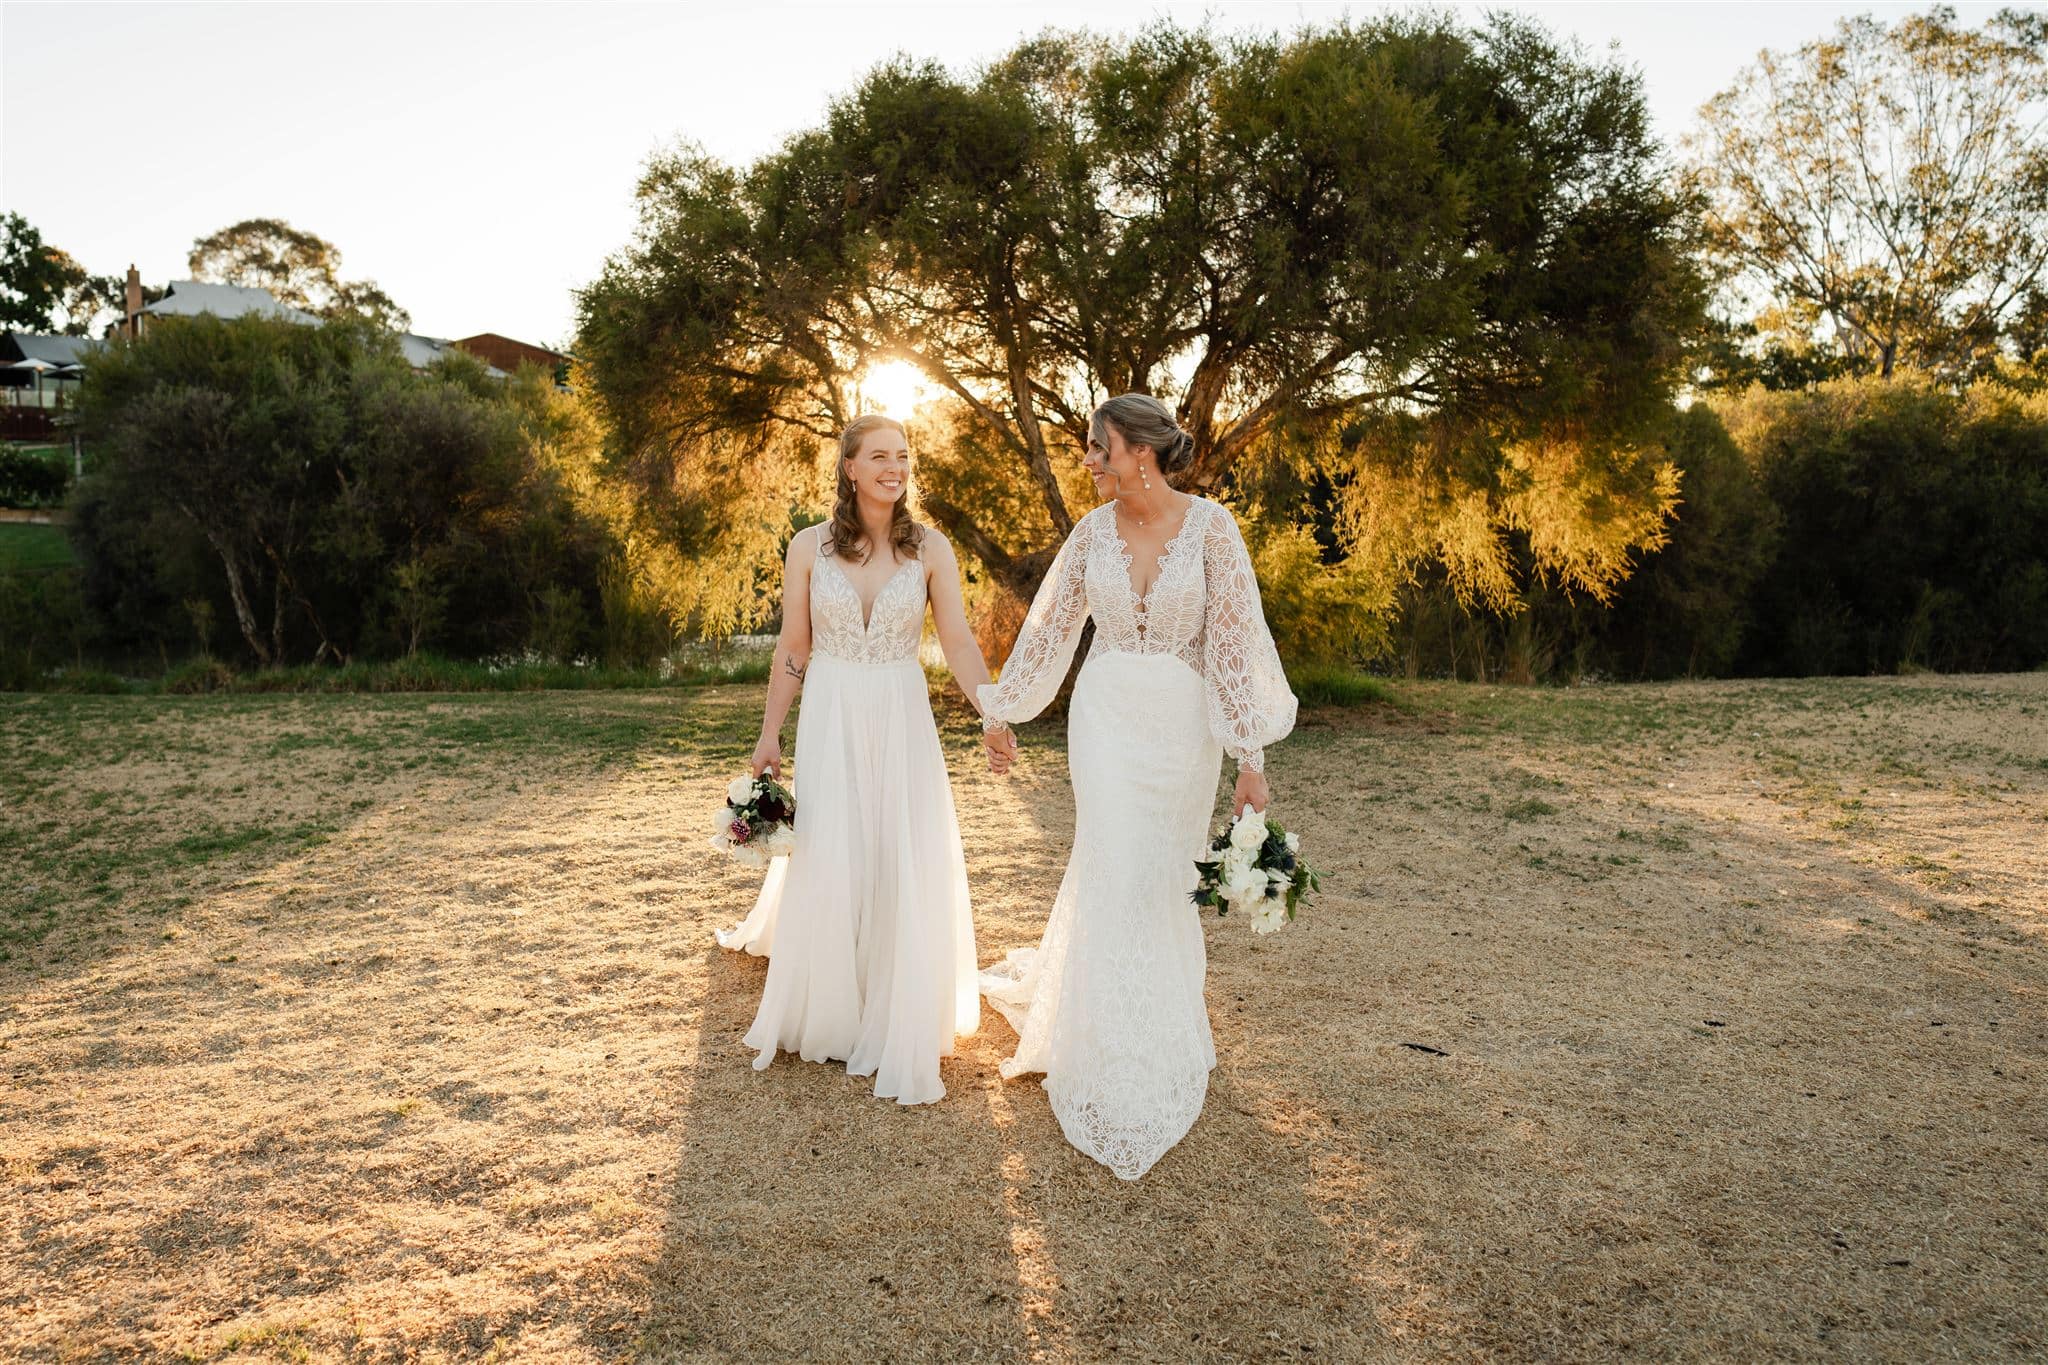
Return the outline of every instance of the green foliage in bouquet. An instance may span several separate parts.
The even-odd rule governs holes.
[[[1251,911],[1258,931],[1271,932],[1295,917],[1297,910],[1320,885],[1320,874],[1299,856],[1299,839],[1261,813],[1247,811],[1213,837],[1208,852],[1213,856],[1195,861],[1200,881],[1189,897],[1195,905],[1225,915],[1234,907]]]

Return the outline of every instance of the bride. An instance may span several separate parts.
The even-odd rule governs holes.
[[[1042,1071],[1051,1106],[1069,1142],[1125,1179],[1137,1179],[1188,1131],[1200,1111],[1216,1059],[1204,998],[1205,946],[1197,909],[1190,903],[1224,751],[1237,763],[1232,809],[1265,809],[1270,794],[1261,750],[1291,731],[1297,708],[1263,617],[1257,583],[1235,519],[1214,501],[1174,491],[1166,479],[1192,462],[1192,441],[1157,398],[1127,393],[1095,409],[1085,464],[1106,501],[1075,524],[1038,592],[998,684],[979,688],[991,768],[1005,773],[1017,754],[1011,724],[1035,717],[1055,695],[1070,665],[1085,618],[1095,619],[1094,642],[1071,695],[1069,761],[1076,808],[1074,848],[1038,949],[1019,949],[981,976],[982,991],[1018,1031],[1017,1052],[1000,1067],[1005,1077]]]
[[[771,958],[757,1014],[745,1038],[762,1070],[785,1048],[808,1060],[844,1059],[852,1076],[875,1075],[875,1095],[909,1105],[940,1100],[939,1058],[952,1055],[956,1034],[973,1034],[980,1020],[975,949],[965,865],[947,773],[918,651],[928,601],[948,664],[971,700],[990,674],[966,620],[956,556],[943,535],[912,520],[906,505],[910,458],[904,428],[888,417],[866,415],[849,424],[841,437],[836,504],[830,520],[793,536],[786,557],[782,624],[753,771],[781,771],[780,727],[800,686],[805,694],[796,732],[798,813],[793,854],[773,861],[753,910],[741,924],[716,936],[721,945]]]

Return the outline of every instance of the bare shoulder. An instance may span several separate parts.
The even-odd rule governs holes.
[[[808,568],[814,563],[824,538],[825,522],[800,529],[791,537],[786,554],[786,565],[791,568]]]

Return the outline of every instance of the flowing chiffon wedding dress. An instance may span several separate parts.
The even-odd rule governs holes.
[[[1040,588],[999,682],[979,690],[985,714],[1012,724],[1033,718],[1054,697],[1071,663],[1083,623],[1093,616],[1095,639],[1073,690],[1069,720],[1069,759],[1075,802],[1075,843],[1039,947],[1017,950],[981,976],[981,989],[1020,1035],[1016,1053],[1000,1067],[1005,1077],[1041,1071],[1052,1109],[1070,1143],[1126,1180],[1138,1178],[1187,1132],[1199,1114],[1216,1059],[1204,995],[1206,956],[1198,910],[1189,902],[1226,749],[1244,770],[1263,769],[1262,748],[1290,732],[1297,711],[1262,611],[1256,579],[1235,519],[1221,504],[1197,497],[1160,558],[1158,577],[1144,602],[1132,589],[1130,551],[1116,529],[1114,501],[1078,521]]]
[[[979,1027],[976,957],[966,870],[949,781],[918,650],[926,608],[924,565],[909,560],[884,584],[864,621],[859,592],[825,545],[816,556],[810,579],[812,645],[797,722],[793,790],[798,806],[793,853],[773,860],[753,911],[737,927],[716,934],[720,945],[770,957],[763,995],[746,1040],[764,1069],[782,1049],[810,1060],[844,1059],[851,1075],[876,1077],[875,1094],[907,1105],[934,1102],[944,1095],[938,1059],[953,1054],[955,1037]]]

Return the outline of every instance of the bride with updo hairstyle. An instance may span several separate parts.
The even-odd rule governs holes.
[[[1237,522],[1223,505],[1173,487],[1195,460],[1194,443],[1159,399],[1135,392],[1108,399],[1093,411],[1084,463],[1104,503],[1076,522],[1038,591],[998,683],[979,689],[991,770],[1007,773],[1018,752],[1010,726],[1035,718],[1055,696],[1071,665],[1084,622],[1094,620],[1093,644],[1073,689],[1068,722],[1068,760],[1075,804],[1075,842],[1038,948],[1017,949],[981,976],[982,991],[1018,1032],[1016,1052],[1000,1067],[1005,1077],[1041,1072],[1051,1107],[1070,1143],[1127,1180],[1141,1176],[1189,1130],[1202,1108],[1215,1055],[1204,994],[1206,959],[1203,930],[1191,898],[1226,752],[1236,766],[1231,812],[1269,802],[1263,749],[1291,732],[1297,709],[1264,617],[1257,582]]]
[[[770,958],[757,1013],[744,1039],[762,1070],[784,1049],[808,1060],[844,1060],[851,1075],[875,1077],[875,1094],[909,1106],[944,1096],[940,1062],[980,1022],[975,945],[962,844],[919,649],[928,606],[947,662],[971,702],[990,675],[967,621],[957,560],[947,538],[910,515],[911,457],[905,428],[886,416],[865,416],[847,425],[840,439],[835,502],[829,519],[793,535],[786,554],[781,628],[752,772],[782,771],[781,727],[800,687],[794,851],[772,861],[753,910],[740,925],[716,935],[723,946]]]

